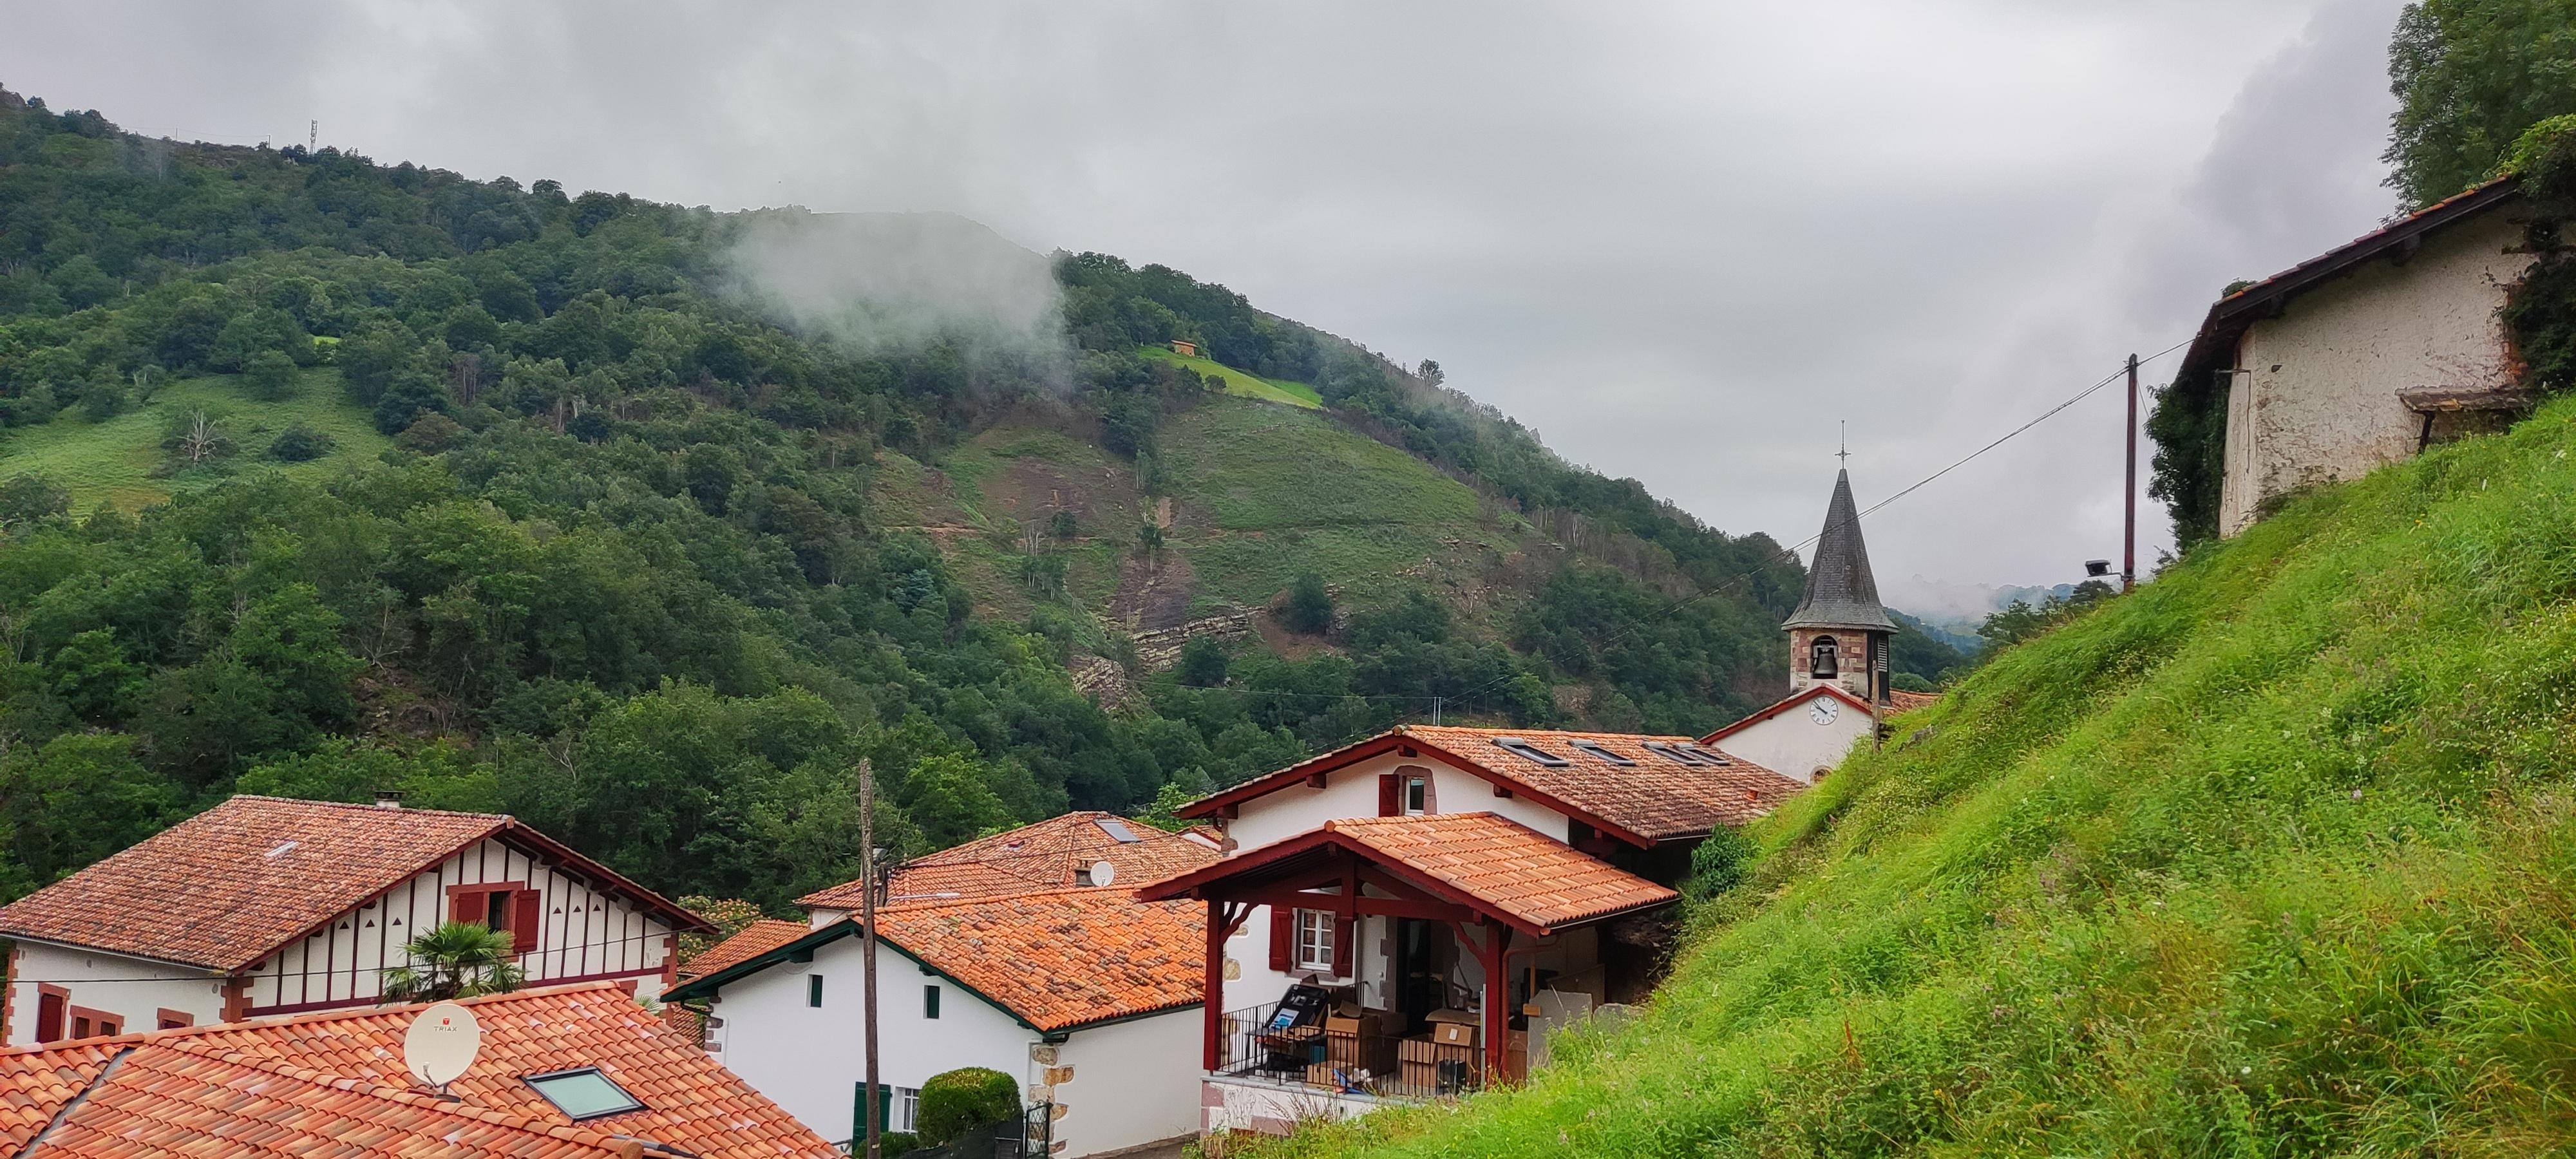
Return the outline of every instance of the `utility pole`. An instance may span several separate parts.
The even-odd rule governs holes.
[[[862,852],[862,949],[865,1087],[861,1106],[866,1122],[864,1155],[869,1159],[881,1159],[884,1104],[880,1098],[879,1041],[878,1033],[876,900],[878,889],[878,859],[873,840],[874,787],[871,762],[863,757],[859,762]]]
[[[2126,465],[2124,493],[2124,542],[2122,576],[2122,593],[2128,593],[2134,586],[2136,571],[2135,555],[2139,384],[2139,358],[2133,353],[2127,359],[2127,422],[2125,434]]]

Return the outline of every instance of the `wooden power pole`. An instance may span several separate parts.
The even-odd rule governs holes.
[[[861,1106],[866,1122],[864,1155],[869,1159],[881,1159],[882,1135],[886,1106],[880,1097],[879,1040],[878,1032],[876,903],[878,870],[873,834],[874,787],[871,762],[863,757],[859,762],[862,852],[862,951],[865,1084]]]
[[[2136,530],[2137,455],[2139,412],[2139,358],[2133,353],[2127,360],[2127,387],[2126,464],[2124,494],[2124,541],[2122,575],[2122,592],[2126,593],[2133,589],[2136,573],[2135,545]]]

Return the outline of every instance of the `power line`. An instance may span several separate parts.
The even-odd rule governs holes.
[[[2121,368],[1986,444],[1865,509],[1854,513],[1854,523],[1918,490],[1999,447],[2121,379],[2129,372],[2125,360]],[[1782,549],[1778,556],[1757,568],[1723,579],[1671,604],[1664,612],[1665,617],[1756,577],[1781,560],[1796,561],[1799,550],[1816,543],[1841,525],[1828,524],[1814,535]],[[1640,629],[1634,623],[1594,646],[1599,650],[1606,650]],[[1500,687],[1514,677],[1499,678],[1456,699],[1477,698]],[[2140,365],[2155,361],[2189,344],[2192,339],[2187,338],[2139,360]],[[1387,727],[1395,727],[1421,716],[1419,711],[1402,716]]]

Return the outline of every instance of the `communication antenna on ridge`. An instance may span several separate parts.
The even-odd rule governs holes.
[[[318,146],[318,118],[309,123],[308,152],[314,151]]]

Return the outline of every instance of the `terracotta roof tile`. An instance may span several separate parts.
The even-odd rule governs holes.
[[[618,1137],[642,1138],[714,1159],[832,1156],[835,1149],[679,1037],[615,986],[601,982],[467,1000],[484,1032],[474,1067],[450,1086],[454,1104],[414,1091],[401,1059],[402,1038],[417,1005],[173,1030],[0,1053],[0,1130],[13,1145],[34,1137],[74,1096],[90,1093],[38,1153],[107,1157],[173,1154],[402,1156],[491,1155],[543,1157],[623,1154]],[[525,1076],[594,1065],[645,1104],[646,1109],[574,1123],[522,1081]]]
[[[1076,872],[1102,860],[1111,863],[1119,883],[1140,882],[1197,867],[1217,858],[1217,852],[1198,842],[1110,812],[1076,812],[986,837],[903,863],[892,873],[887,895],[894,900],[997,896],[1077,887]],[[858,882],[848,882],[799,898],[799,905],[855,910],[860,902]],[[1137,840],[1122,843],[1103,823],[1120,825]]]
[[[502,815],[387,808],[245,795],[235,797],[0,909],[0,934],[58,942],[229,972],[246,969],[325,921],[487,837],[511,831],[567,860],[579,857]],[[596,865],[581,863],[587,872],[611,881],[686,925],[701,924],[693,915]]]
[[[1008,1010],[1043,1032],[1099,1021],[1196,1004],[1204,999],[1204,920],[1201,908],[1188,903],[1141,903],[1126,889],[1081,888],[1056,892],[895,905],[878,912],[880,936]]]
[[[1655,841],[1706,834],[1719,825],[1738,825],[1769,813],[1780,801],[1804,788],[1805,783],[1728,754],[1715,754],[1724,764],[1687,765],[1646,745],[1695,745],[1694,737],[1407,725],[1238,785],[1184,806],[1183,816],[1199,817],[1410,744],[1435,752],[1508,788],[1523,789],[1638,838]],[[1556,767],[1526,758],[1497,744],[1504,739],[1523,740],[1566,763]]]
[[[1221,864],[1154,884],[1141,892],[1152,899],[1227,895],[1227,882],[1249,889],[1275,885],[1327,863],[1334,848],[1346,849],[1449,900],[1540,932],[1671,902],[1679,895],[1500,815],[1478,812],[1333,820],[1312,831],[1239,853]]]
[[[1889,693],[1890,707],[1894,712],[1902,713],[1928,706],[1939,701],[1941,697],[1939,693],[1922,693],[1896,690]]]
[[[532,1159],[603,1159],[633,1155],[636,1150],[599,1131],[534,1123],[443,1104],[433,1097],[369,1083],[352,1083],[258,1060],[215,1058],[180,1044],[145,1043],[128,1048],[47,1134],[33,1154],[71,1159],[127,1159],[144,1156],[183,1155],[269,1157],[350,1156],[354,1157],[487,1156]]]
[[[812,931],[807,923],[766,919],[761,919],[714,946],[697,955],[678,968],[683,977],[704,976],[801,938]]]
[[[1693,745],[1692,737],[1425,726],[1406,726],[1395,731],[1493,771],[1646,838],[1662,839],[1708,833],[1717,825],[1735,826],[1760,817],[1805,787],[1802,782],[1729,754],[1720,766],[1688,766],[1647,747],[1646,743]],[[1568,763],[1553,768],[1514,754],[1495,743],[1504,737],[1521,740]],[[1578,740],[1627,759],[1628,765],[1601,756],[1594,748],[1575,745]]]

